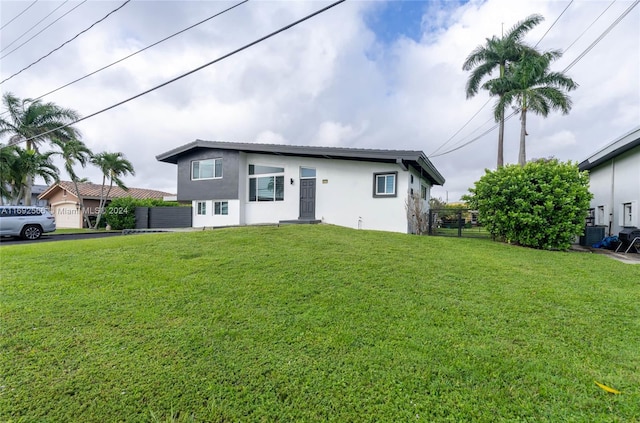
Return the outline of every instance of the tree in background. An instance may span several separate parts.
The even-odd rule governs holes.
[[[534,14],[519,22],[500,38],[495,36],[486,39],[486,43],[475,48],[466,59],[463,65],[463,70],[472,72],[467,82],[466,93],[467,99],[475,96],[481,86],[481,81],[490,75],[497,69],[499,73],[499,78],[504,78],[507,66],[511,63],[517,62],[525,52],[531,55],[536,55],[536,50],[521,41],[528,31],[545,19],[540,15]],[[502,167],[504,163],[503,153],[504,147],[504,112],[500,118],[496,119],[499,123],[497,167]],[[501,99],[504,93],[496,90],[490,92],[491,96],[496,95]]]
[[[518,163],[523,167],[526,162],[526,138],[527,134],[526,125],[527,114],[529,110],[546,118],[550,110],[558,110],[567,115],[573,105],[567,92],[577,88],[577,84],[562,72],[551,72],[549,68],[551,63],[563,54],[559,51],[549,51],[542,54],[530,54],[524,53],[519,61],[509,66],[504,77],[491,80],[482,85],[491,92],[501,93],[494,109],[495,118],[503,120],[505,108],[512,103],[520,113],[521,127],[519,157]]]
[[[469,195],[464,197],[471,208],[479,211],[479,222],[495,237],[504,241],[538,249],[567,250],[574,239],[583,232],[588,211],[591,195],[588,189],[589,183],[588,173],[579,171],[577,164],[560,162],[556,159],[541,159],[527,163],[524,167],[516,165],[508,165],[494,171],[486,170],[485,175],[476,182]]]
[[[78,163],[83,169],[90,162],[93,155],[91,151],[83,142],[76,139],[72,139],[64,141],[56,138],[52,142],[61,150],[57,153],[61,156],[64,161],[64,166],[66,171],[74,185],[75,194],[79,201],[81,210],[85,210],[84,205],[84,201],[77,184],[82,181],[75,172],[74,167]],[[88,214],[82,213],[88,228],[91,226],[89,221]]]
[[[22,100],[10,93],[5,93],[2,98],[2,104],[7,114],[6,118],[0,115],[0,138],[9,137],[8,145],[16,145],[24,142],[26,151],[37,151],[42,142],[51,142],[54,138],[65,141],[78,138],[79,132],[71,126],[66,126],[78,120],[80,116],[76,111],[60,107],[53,103],[44,103],[40,100],[26,99]],[[23,192],[25,205],[31,205],[31,192],[33,181],[30,176],[26,182]]]
[[[1,184],[5,186],[6,196],[11,204],[18,204],[29,184],[36,177],[40,177],[48,184],[54,181],[58,181],[58,168],[53,164],[52,159],[53,152],[41,153],[35,150],[27,150],[16,145],[3,148],[2,160],[5,164],[2,165],[3,173]],[[7,173],[3,172],[5,167],[7,167]]]
[[[134,176],[135,172],[133,166],[125,157],[122,153],[118,152],[113,153],[107,152],[101,152],[92,157],[91,162],[101,170],[103,177],[98,211],[98,215],[96,220],[94,229],[98,228],[105,205],[114,184],[127,191],[128,189],[120,178],[129,174]],[[109,185],[107,190],[106,188],[107,181]]]

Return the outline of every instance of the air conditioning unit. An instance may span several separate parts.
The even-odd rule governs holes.
[[[585,246],[591,246],[601,241],[605,238],[605,232],[606,226],[586,226],[584,235],[580,237],[580,245]]]

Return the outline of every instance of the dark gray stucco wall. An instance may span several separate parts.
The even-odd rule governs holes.
[[[239,198],[239,152],[235,151],[208,149],[197,149],[182,156],[178,161],[177,200],[181,201],[204,200],[230,200]],[[223,176],[221,179],[191,180],[191,162],[195,160],[211,159],[222,158]]]

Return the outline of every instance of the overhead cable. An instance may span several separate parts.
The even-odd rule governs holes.
[[[563,14],[564,14],[569,7],[570,7],[574,0],[571,0],[559,15],[548,29],[534,46],[534,48],[538,46],[538,45],[555,25]]]
[[[48,25],[21,44],[0,58],[3,59],[29,42],[39,35],[47,29],[76,9],[88,1],[84,0],[78,4],[68,11],[56,19]]]
[[[593,20],[591,24],[573,41],[568,47],[563,50],[563,54],[565,53],[580,39],[604,14],[616,1],[617,0],[613,0],[600,14],[595,20]]]
[[[2,30],[16,19],[26,12],[29,9],[39,1],[37,0],[35,0],[28,6],[17,15],[9,21],[0,27],[0,30]]]
[[[40,137],[78,123],[120,106],[133,100],[148,94],[158,89],[177,81],[234,55],[296,26],[316,16],[321,14],[338,5],[347,0],[339,0],[314,12],[283,27],[232,51],[189,71],[145,91],[105,108],[86,116],[69,123],[47,131],[38,135]],[[22,139],[20,142],[26,142],[36,138],[34,137]]]
[[[0,50],[0,52],[4,51],[10,47],[12,45],[18,41],[27,34],[38,25],[45,20],[59,9],[65,5],[69,0],[64,0],[66,1],[62,2],[59,6],[52,10],[52,11],[37,22],[10,43]],[[0,58],[1,59],[7,56],[5,55],[1,57]]]
[[[244,0],[221,11],[198,22],[173,34],[166,37],[156,42],[141,49],[122,58],[87,74],[70,82],[52,90],[33,99],[37,100],[60,90],[87,78],[110,67],[134,56],[163,42],[168,40],[206,22],[227,12],[239,6],[248,2],[250,0]]]
[[[99,23],[103,21],[111,15],[116,12],[122,8],[132,0],[126,0],[123,4],[118,7],[110,12],[102,18],[94,23],[84,30],[80,32],[70,39],[66,41],[58,47],[54,49],[34,62],[0,82],[1,84],[11,79],[29,68],[63,47],[67,44],[71,42],[84,33],[88,31],[92,28]]]

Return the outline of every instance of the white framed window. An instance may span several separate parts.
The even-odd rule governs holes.
[[[300,170],[300,178],[315,178],[316,176],[316,169],[314,168],[301,167]]]
[[[215,159],[197,160],[191,162],[191,179],[194,180],[213,179],[217,179],[222,178],[222,158],[217,158]]]
[[[397,196],[397,172],[390,172],[386,173],[374,173],[374,186],[373,197],[393,197]]]
[[[605,205],[598,205],[596,211],[595,220],[595,224],[598,226],[607,226],[608,224],[608,207]]]
[[[280,167],[249,164],[249,202],[280,201],[284,201],[284,168]]]
[[[196,204],[196,211],[197,215],[206,215],[206,201],[198,201]]]
[[[228,201],[215,201],[214,204],[214,215],[228,215]]]
[[[638,218],[638,205],[637,201],[629,201],[621,204],[620,217],[620,222],[621,226],[626,227],[636,227],[639,225]]]
[[[426,186],[422,185],[421,186],[421,199],[423,200],[427,200],[427,193],[428,191]]]

